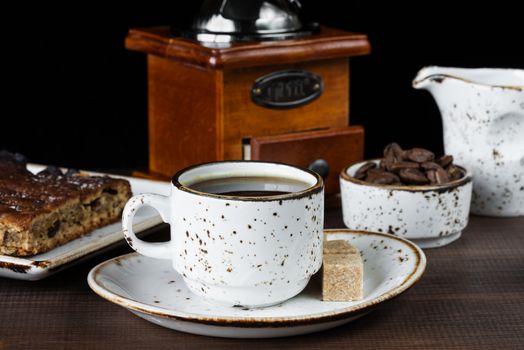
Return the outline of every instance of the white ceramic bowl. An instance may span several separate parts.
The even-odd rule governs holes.
[[[341,172],[340,181],[344,224],[350,229],[386,232],[411,240],[423,248],[431,248],[444,246],[454,241],[460,237],[463,229],[467,226],[472,192],[472,176],[465,168],[459,167],[466,174],[462,178],[440,186],[429,185],[421,186],[402,186],[380,185],[371,184],[357,179],[352,176],[366,162],[362,162],[347,167]]]

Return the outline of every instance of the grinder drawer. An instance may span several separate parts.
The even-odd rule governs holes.
[[[337,128],[330,128],[321,130],[266,136],[253,137],[250,141],[250,159],[255,160],[261,160],[282,162],[308,168],[322,175],[325,181],[325,194],[339,193],[339,173],[348,164],[363,160],[364,140],[364,129],[360,126],[349,126]]]

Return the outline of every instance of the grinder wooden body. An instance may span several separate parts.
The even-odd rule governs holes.
[[[280,41],[235,43],[228,47],[207,47],[196,41],[172,37],[167,26],[144,29],[131,29],[126,39],[126,45],[128,49],[147,53],[148,77],[149,143],[149,172],[162,176],[170,176],[178,170],[192,164],[217,160],[250,158],[252,154],[242,154],[247,149],[243,145],[258,137],[268,137],[308,131],[314,135],[314,130],[347,127],[349,123],[349,56],[368,54],[370,47],[366,36],[322,27],[319,34],[298,39]],[[260,92],[254,85],[257,80],[279,72],[289,72],[310,73],[320,79],[322,90],[314,100],[300,105],[281,107],[267,106],[257,103],[255,93]],[[362,156],[362,149],[352,150],[347,160],[359,160]],[[359,129],[349,133],[360,139],[363,148],[363,130]],[[347,164],[331,164],[330,176],[335,176],[336,169]],[[288,155],[287,162],[296,164],[293,153]],[[306,166],[303,156],[298,165]],[[255,151],[254,158],[264,153]]]

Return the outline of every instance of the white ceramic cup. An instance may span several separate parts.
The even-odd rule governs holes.
[[[196,294],[210,300],[233,306],[258,307],[280,303],[296,295],[304,289],[312,275],[318,271],[322,262],[323,201],[324,194],[322,178],[314,172],[285,164],[247,161],[224,161],[193,166],[180,171],[172,179],[172,191],[169,197],[156,194],[141,194],[130,198],[123,212],[122,221],[124,234],[129,245],[140,254],[150,257],[172,260],[173,268],[182,276],[189,289]],[[206,193],[191,188],[193,184],[212,179],[254,177],[291,179],[305,184],[304,188],[296,192],[269,196],[240,196]],[[153,207],[159,212],[163,220],[171,225],[171,240],[163,243],[148,243],[137,238],[132,228],[133,218],[138,209],[144,206]],[[252,190],[278,191],[289,192],[285,189],[268,183]]]

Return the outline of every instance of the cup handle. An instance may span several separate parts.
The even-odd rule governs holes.
[[[122,216],[122,222],[123,232],[127,242],[135,251],[145,256],[163,259],[171,259],[171,241],[156,243],[150,243],[139,239],[133,231],[133,220],[135,215],[139,208],[146,206],[151,207],[158,211],[163,221],[170,224],[170,204],[169,197],[157,194],[138,194],[140,195],[133,196],[125,205]]]

